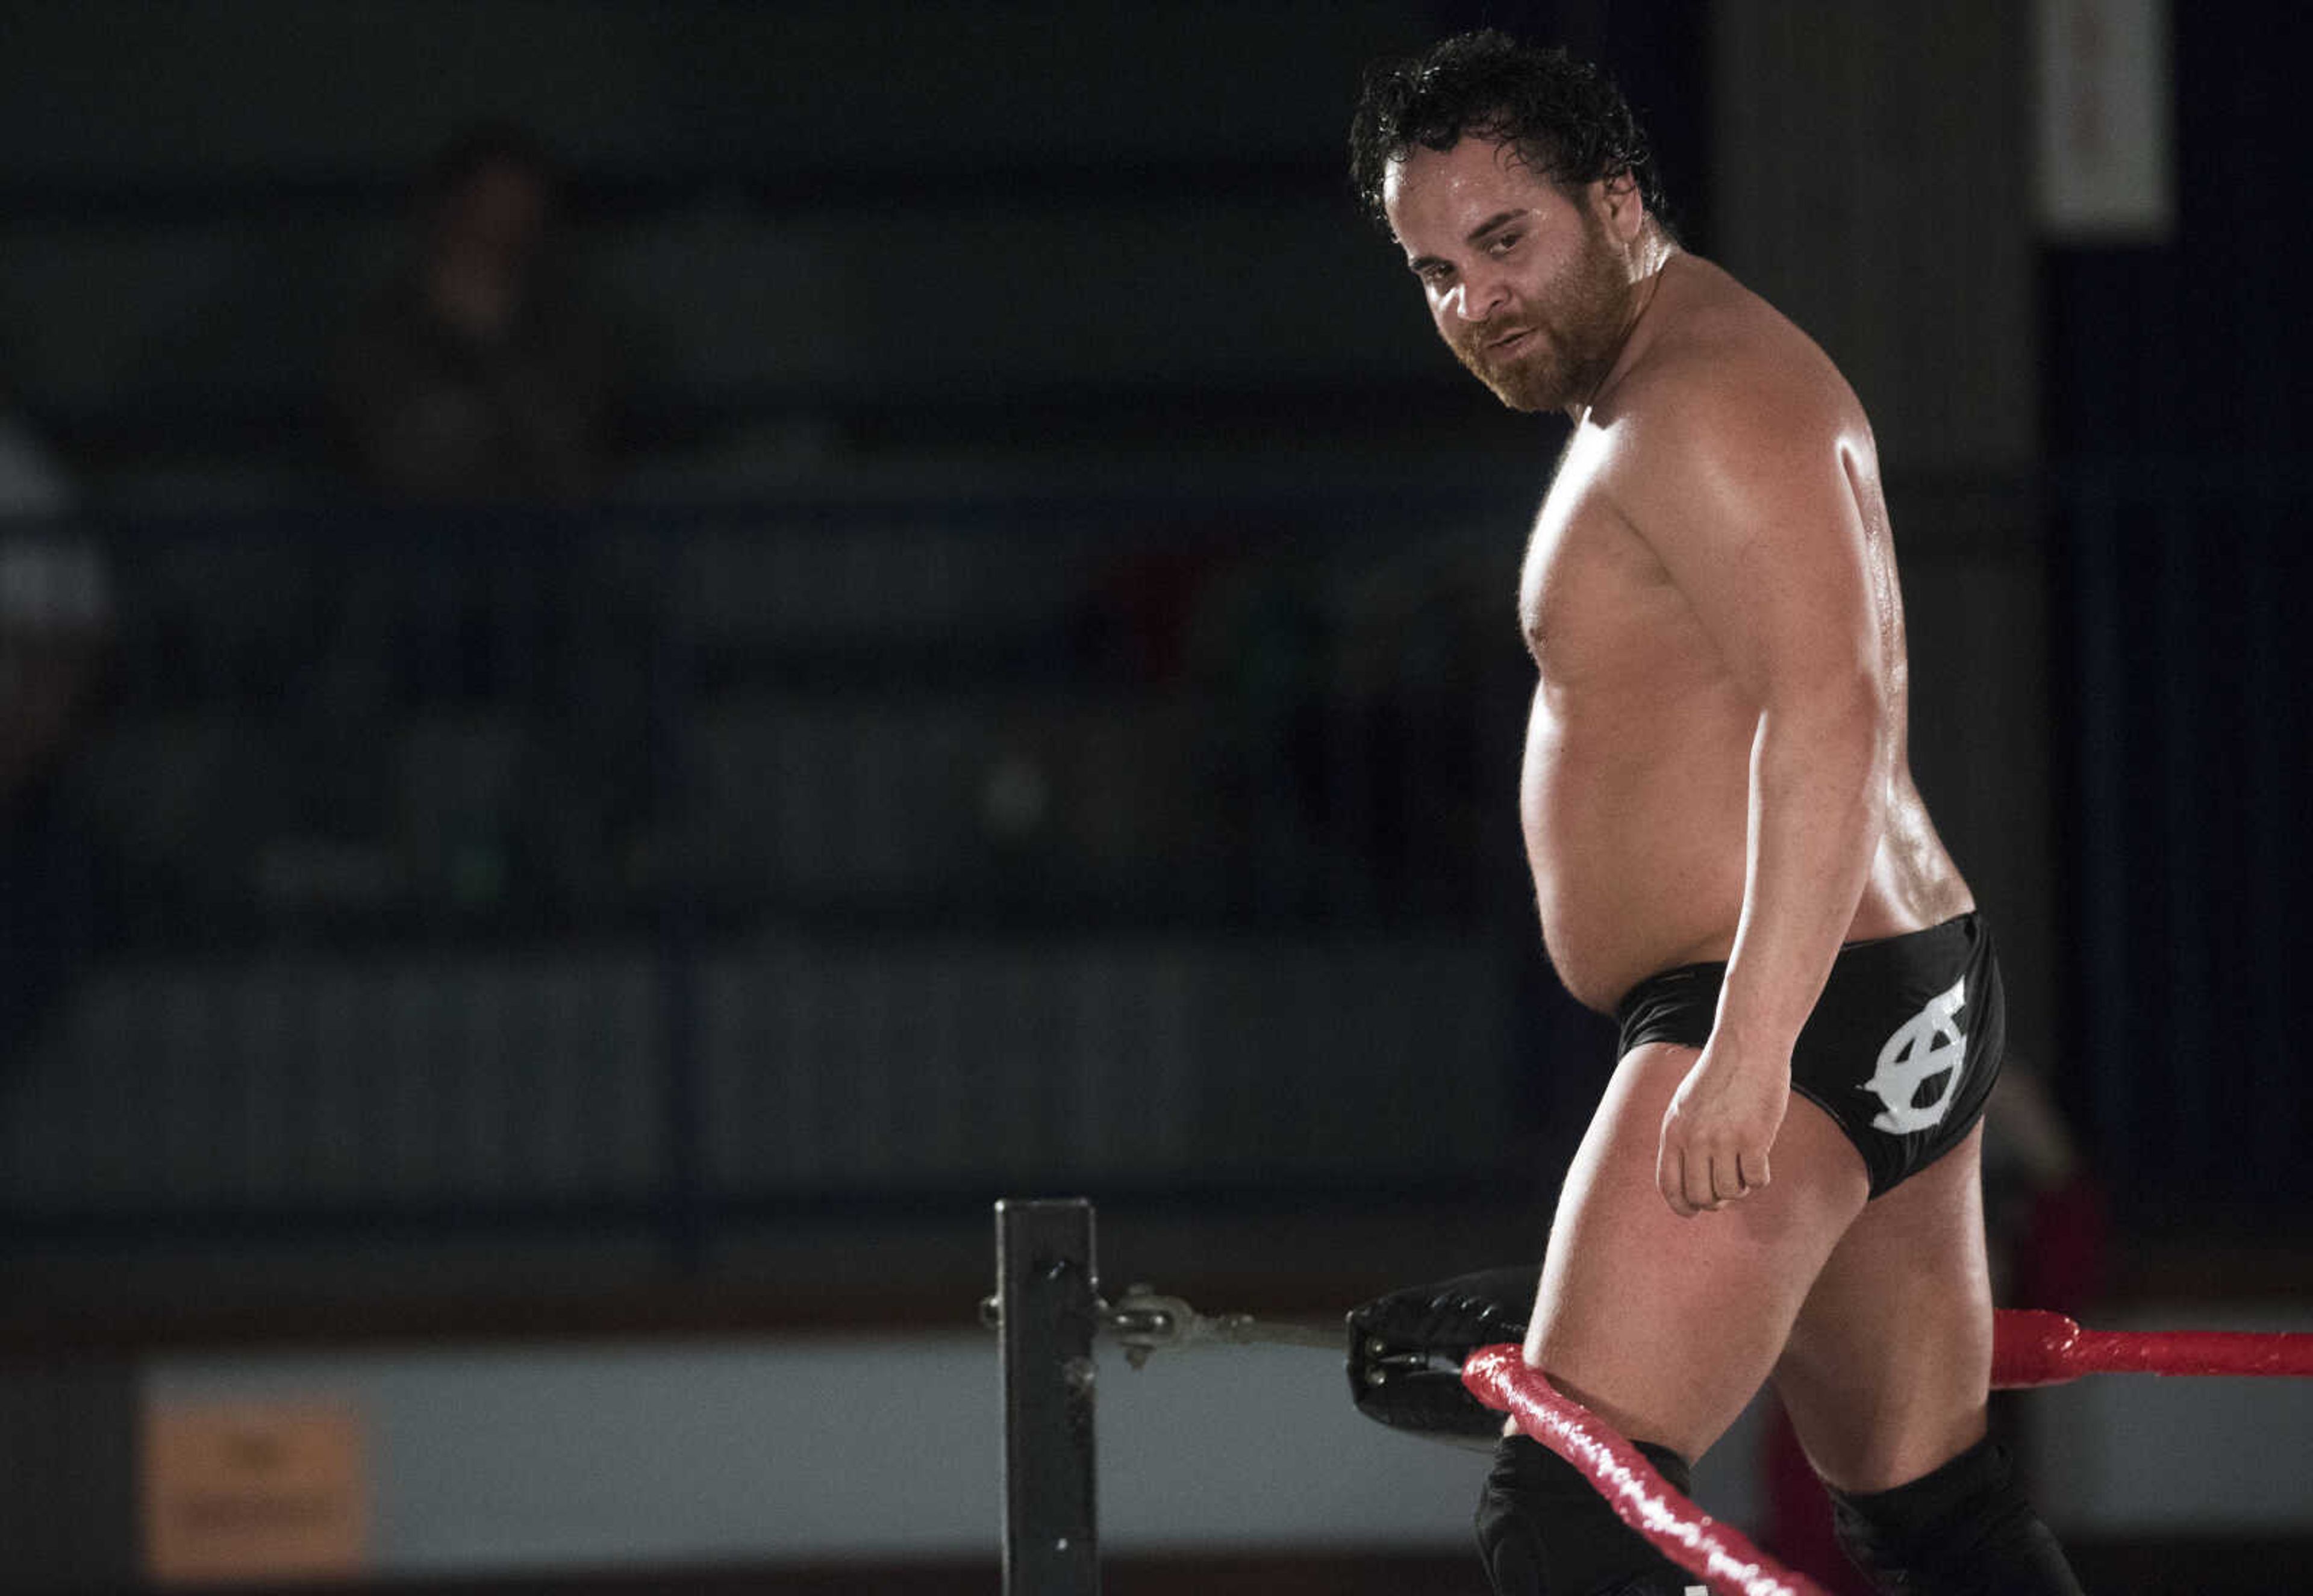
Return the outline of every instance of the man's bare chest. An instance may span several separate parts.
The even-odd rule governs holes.
[[[1518,606],[1522,632],[1547,690],[1641,686],[1667,662],[1667,656],[1684,655],[1695,645],[1692,612],[1642,531],[1623,515],[1595,467],[1577,448],[1569,452],[1537,514],[1522,566]]]

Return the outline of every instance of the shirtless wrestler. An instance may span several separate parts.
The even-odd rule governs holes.
[[[1547,952],[1571,993],[1622,1022],[1621,1059],[1563,1185],[1525,1354],[1557,1384],[1647,1448],[1675,1482],[1771,1381],[1833,1495],[1842,1546],[1887,1592],[2075,1592],[2064,1558],[1984,1434],[1992,1320],[1979,1192],[1979,1114],[1999,1065],[2001,1002],[1991,938],[1908,774],[1904,627],[1872,434],[1855,396],[1818,346],[1720,268],[1684,250],[1663,222],[1643,140],[1613,85],[1562,55],[1479,33],[1369,73],[1351,137],[1359,189],[1403,250],[1446,344],[1508,407],[1566,411],[1575,424],[1531,535],[1518,609],[1538,674],[1523,767],[1521,812]],[[1689,1590],[1555,1455],[1516,1435],[1503,1440],[1479,1511],[1479,1536],[1496,1592],[1574,1596]]]

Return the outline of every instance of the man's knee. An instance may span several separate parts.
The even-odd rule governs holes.
[[[1652,1548],[1621,1520],[1584,1476],[1556,1454],[1524,1435],[1502,1440],[1481,1495],[1476,1519],[1477,1537],[1495,1596],[1680,1596],[1697,1583]],[[1641,1442],[1639,1446],[1667,1480],[1684,1493],[1689,1489],[1689,1466],[1669,1450]]]
[[[1836,1534],[1848,1557],[1884,1592],[1909,1596],[2080,1596],[2080,1588],[2055,1539],[2016,1485],[2005,1450],[1987,1438],[1921,1478],[1884,1492],[1850,1494],[1831,1488]]]

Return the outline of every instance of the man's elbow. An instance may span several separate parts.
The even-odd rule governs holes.
[[[1818,673],[1769,697],[1762,716],[1762,732],[1788,742],[1812,761],[1853,767],[1859,780],[1875,786],[1895,763],[1901,726],[1900,707],[1889,692],[1882,672],[1860,662],[1851,669]]]

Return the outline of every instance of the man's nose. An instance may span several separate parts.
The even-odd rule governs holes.
[[[1464,322],[1483,323],[1499,311],[1508,297],[1508,285],[1499,277],[1464,276],[1454,297],[1454,308],[1458,318]]]

